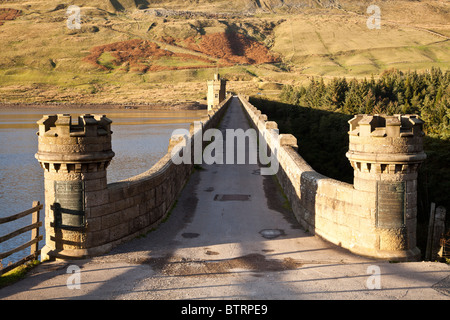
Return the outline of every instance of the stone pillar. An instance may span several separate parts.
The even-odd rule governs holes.
[[[372,229],[376,236],[377,248],[377,255],[381,258],[396,260],[417,260],[420,256],[420,251],[416,245],[417,201],[417,179],[419,166],[426,158],[423,148],[423,134],[422,127],[424,122],[414,115],[397,115],[393,116],[379,115],[358,115],[349,121],[350,126],[349,139],[349,149],[347,156],[354,170],[354,189],[374,194],[375,203],[368,203],[367,205],[374,208],[372,220],[373,224]]]
[[[78,118],[78,124],[72,123],[72,117],[66,113],[56,115],[46,115],[37,122],[39,126],[38,151],[35,156],[44,170],[45,190],[45,224],[46,240],[45,245],[41,252],[42,259],[49,258],[78,258],[86,256],[89,249],[92,244],[89,236],[90,222],[90,207],[94,206],[107,197],[107,168],[115,153],[111,149],[111,121],[103,115],[83,115]]]

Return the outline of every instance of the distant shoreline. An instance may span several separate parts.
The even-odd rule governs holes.
[[[116,110],[200,110],[207,109],[207,105],[194,102],[185,102],[187,103],[169,104],[132,104],[134,103],[126,104],[100,103],[60,103],[0,103],[0,110],[23,109],[31,108],[42,109],[82,109],[96,109],[103,110],[107,109]]]

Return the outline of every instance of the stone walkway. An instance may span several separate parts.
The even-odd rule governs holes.
[[[310,235],[299,228],[274,177],[259,175],[259,165],[215,164],[198,167],[186,185],[168,219],[156,229],[145,236],[123,244],[104,256],[78,261],[43,263],[32,271],[24,280],[0,290],[0,299],[228,299],[404,299],[450,299],[450,266],[440,263],[423,262],[405,263],[391,263],[359,257]],[[237,128],[247,129],[249,125],[237,98],[234,98],[221,124],[221,130]],[[80,272],[73,274],[67,274],[69,266]],[[79,287],[75,286],[76,279],[80,280]]]

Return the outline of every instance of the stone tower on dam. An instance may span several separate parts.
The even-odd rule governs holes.
[[[90,221],[90,206],[95,205],[96,199],[101,196],[97,191],[105,189],[107,184],[106,169],[114,156],[111,146],[111,139],[110,120],[104,116],[84,114],[78,118],[78,124],[73,124],[71,115],[63,114],[57,115],[47,115],[38,122],[39,127],[38,150],[36,157],[44,170],[45,188],[45,216],[46,244],[42,251],[44,258],[50,252],[58,251],[69,256],[77,256],[76,251],[88,248],[91,241],[86,235],[85,229]]]
[[[396,252],[403,251],[407,258],[417,257],[420,251],[416,246],[417,196],[417,179],[419,165],[427,158],[423,150],[423,134],[422,127],[424,122],[414,115],[397,115],[393,116],[379,115],[372,116],[364,115],[358,115],[349,121],[350,127],[349,138],[349,149],[347,156],[354,170],[354,189],[375,194],[374,227],[373,233],[376,239],[379,252]]]
[[[226,80],[220,78],[220,74],[216,73],[213,80],[208,80],[207,83],[207,97],[208,111],[209,111],[218,106],[221,102],[225,100],[226,96]]]

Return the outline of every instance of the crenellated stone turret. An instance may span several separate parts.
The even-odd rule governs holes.
[[[107,185],[106,169],[114,156],[111,146],[111,121],[106,116],[85,114],[78,118],[78,123],[73,123],[71,115],[63,114],[47,115],[37,122],[39,126],[38,137],[38,151],[35,156],[44,170],[45,186],[45,212],[46,244],[42,251],[42,257],[59,255],[73,257],[81,256],[78,252],[90,247],[90,239],[86,235],[86,231],[89,227],[90,215],[90,207],[95,206],[99,199],[104,198]]]
[[[401,256],[401,250],[406,259],[418,258],[419,250],[416,245],[417,197],[417,175],[420,164],[427,158],[423,150],[423,122],[415,115],[396,115],[392,116],[380,115],[358,115],[349,121],[350,126],[349,137],[349,149],[347,156],[354,170],[354,189],[375,194],[375,220],[374,231],[378,237],[378,250],[389,256],[388,252],[392,251],[392,256]]]

